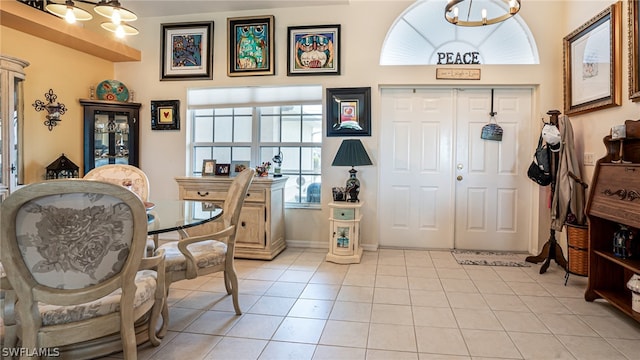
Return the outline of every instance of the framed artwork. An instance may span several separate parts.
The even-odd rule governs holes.
[[[319,25],[312,26],[288,27],[287,68],[287,76],[300,75],[340,75],[340,25]]]
[[[151,130],[180,130],[179,108],[180,100],[175,100],[155,101],[151,100]]]
[[[274,16],[260,16],[228,18],[228,50],[229,54],[228,65],[228,76],[275,75],[274,25],[275,21]]]
[[[216,164],[215,167],[215,175],[218,176],[229,176],[230,174],[230,164],[226,163],[227,164]]]
[[[617,2],[601,12],[564,38],[564,101],[565,115],[574,115],[621,105],[621,3]]]
[[[210,159],[205,159],[207,160],[203,160],[202,169],[202,176],[211,176],[215,175],[216,169],[216,160]]]
[[[629,8],[629,90],[629,97],[632,101],[636,102],[640,101],[640,52],[638,43],[640,40],[639,28],[640,24],[640,0],[629,0],[628,4]]]
[[[213,202],[202,202],[201,205],[201,211],[214,211],[217,207],[215,203]]]
[[[239,173],[250,167],[250,162],[248,161],[233,161],[231,162],[230,171],[230,176],[233,177],[237,176]]]
[[[371,87],[361,87],[359,88],[327,88],[326,92],[327,136],[371,136],[371,104]]]
[[[199,22],[179,23],[161,24],[162,33],[161,40],[161,72],[160,80],[180,80],[184,79],[193,80],[212,80],[213,38],[214,21],[209,22]]]

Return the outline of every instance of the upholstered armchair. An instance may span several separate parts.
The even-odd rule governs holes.
[[[228,294],[232,295],[232,299],[236,314],[240,315],[241,311],[238,302],[238,281],[234,266],[234,253],[235,241],[240,213],[249,187],[255,175],[255,169],[246,169],[234,178],[224,201],[222,217],[217,220],[183,230],[183,237],[178,241],[172,241],[159,246],[158,250],[164,250],[166,257],[166,288],[168,289],[171,283],[185,279],[192,279],[203,275],[221,271],[224,272],[224,283]]]
[[[116,334],[120,336],[125,359],[137,359],[135,322],[148,321],[147,335],[153,346],[161,343],[156,330],[166,300],[164,254],[159,250],[156,257],[143,259],[147,236],[147,218],[144,205],[134,193],[121,186],[102,182],[77,179],[54,180],[28,185],[14,192],[2,202],[0,222],[0,257],[9,283],[16,296],[17,336],[21,347],[29,349],[62,347]]]
[[[134,192],[143,202],[148,203],[150,191],[150,183],[146,174],[140,169],[134,166],[126,164],[109,164],[94,168],[84,175],[84,179],[101,181],[115,184],[123,186]],[[151,255],[158,245],[158,235],[148,238],[147,245],[147,254]]]

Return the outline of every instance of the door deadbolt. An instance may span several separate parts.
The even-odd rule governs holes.
[[[458,180],[456,181],[462,181],[463,179],[464,178],[460,175],[458,175],[456,179]]]

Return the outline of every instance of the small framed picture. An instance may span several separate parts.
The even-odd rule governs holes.
[[[216,160],[203,160],[202,171],[202,176],[212,176],[216,174],[216,168],[217,170],[216,164]]]
[[[230,164],[216,164],[215,167],[215,175],[218,176],[229,176],[230,174]]]
[[[230,171],[230,176],[233,177],[237,176],[239,173],[250,167],[250,162],[248,161],[233,161],[231,162]]]
[[[175,100],[155,101],[151,100],[151,130],[180,130],[179,108],[180,100]]]
[[[274,21],[274,15],[268,16],[259,16],[228,18],[228,70],[227,75],[231,77],[236,76],[269,75],[275,75],[274,34],[275,30]]]
[[[312,26],[288,27],[287,72],[287,76],[300,75],[340,75],[340,25],[318,25]]]
[[[360,88],[326,88],[327,137],[338,136],[371,136],[371,124],[370,109],[371,87],[364,87]]]
[[[210,22],[197,22],[181,23],[161,24],[162,37],[161,52],[161,69],[160,80],[196,80],[203,79],[208,80],[212,79],[213,39],[213,32],[214,24],[211,20]]]

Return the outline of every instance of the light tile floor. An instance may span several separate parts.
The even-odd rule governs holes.
[[[572,275],[564,287],[564,271],[553,262],[546,274],[539,274],[540,265],[522,268],[458,265],[449,251],[383,250],[364,253],[361,264],[342,265],[325,262],[326,250],[289,248],[272,261],[236,260],[243,316],[236,316],[219,274],[173,284],[170,290],[170,331],[159,347],[139,346],[139,359],[296,359],[367,359],[419,360],[439,359],[640,359],[640,324],[630,319],[604,301],[586,302],[583,297],[587,279]],[[121,353],[104,359],[121,358]]]

